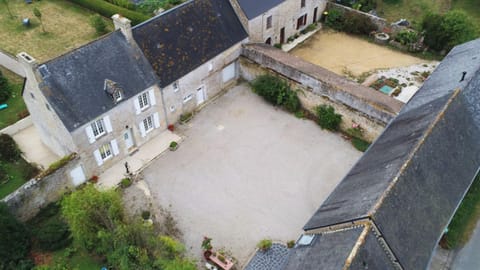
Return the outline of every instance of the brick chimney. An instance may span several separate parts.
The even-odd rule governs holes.
[[[128,42],[134,41],[133,40],[133,38],[131,26],[131,22],[129,19],[118,14],[116,14],[111,17],[113,21],[115,29],[120,29],[123,35],[124,35]]]

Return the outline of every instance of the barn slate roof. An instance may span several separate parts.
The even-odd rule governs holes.
[[[279,5],[285,1],[286,0],[259,0],[261,1],[255,0],[238,0],[238,2],[241,8],[249,20],[253,19],[262,14]]]
[[[381,239],[389,249],[393,258],[404,269],[425,269],[428,265],[433,251],[439,239],[476,175],[480,165],[480,98],[480,39],[456,47],[449,53],[416,94],[371,146],[311,218],[304,227],[306,232],[327,231],[334,227],[361,221],[368,221],[378,232],[376,239]],[[385,256],[385,249],[366,248],[367,242],[361,239],[351,240],[365,250],[362,252],[355,252],[348,269],[366,269],[361,265],[370,265],[369,269],[395,269],[395,267],[374,267],[377,257]],[[318,253],[313,259],[319,261],[332,259],[326,255]],[[290,267],[289,269],[319,269]],[[337,269],[333,263],[328,269]],[[463,72],[467,72],[465,78],[461,80]],[[362,262],[354,267],[354,261]]]
[[[133,28],[133,37],[151,64],[160,80],[160,86],[165,87],[229,48],[247,38],[247,34],[228,0],[191,0],[171,10],[161,14]]]
[[[43,79],[39,86],[51,106],[57,113],[66,128],[70,132],[87,123],[116,106],[112,98],[104,89],[106,79],[110,80],[123,90],[123,101],[154,85],[157,81],[155,74],[147,60],[136,46],[131,46],[120,31],[116,31],[108,35],[40,65],[37,70]]]

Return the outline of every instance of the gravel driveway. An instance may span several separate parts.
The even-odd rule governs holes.
[[[267,104],[244,84],[234,88],[198,113],[184,131],[185,138],[176,152],[169,152],[154,161],[143,173],[156,203],[171,211],[183,233],[183,238],[191,255],[200,258],[200,246],[203,236],[213,237],[214,250],[223,247],[230,252],[244,265],[260,240],[266,238],[282,241],[294,240],[299,236],[305,223],[361,155],[349,142],[343,140],[339,135],[324,131],[311,121],[298,119],[292,115]]]

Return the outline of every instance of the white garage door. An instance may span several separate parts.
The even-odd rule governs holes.
[[[222,70],[222,75],[223,81],[224,83],[229,81],[235,78],[235,62],[229,65]]]
[[[86,179],[83,170],[81,166],[77,166],[76,168],[70,171],[70,175],[74,186],[77,186],[84,183]]]

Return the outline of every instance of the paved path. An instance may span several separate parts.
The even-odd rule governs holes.
[[[451,270],[476,270],[480,269],[480,222],[478,222],[472,236],[467,244],[460,250],[458,252],[455,258],[454,258]]]
[[[313,121],[297,119],[292,115],[267,104],[242,84],[234,88],[205,108],[189,123],[190,127],[184,131],[185,138],[176,152],[168,152],[157,159],[142,172],[150,189],[155,202],[172,213],[183,233],[183,237],[190,254],[200,259],[200,246],[203,236],[212,237],[214,249],[225,247],[243,264],[254,251],[257,243],[264,237],[284,242],[298,238],[303,226],[361,155],[352,145],[336,134],[321,130]]]
[[[13,135],[13,138],[16,142],[26,158],[30,162],[38,164],[44,169],[48,168],[50,164],[56,161],[61,158],[55,154],[41,141],[40,136],[34,125],[29,126],[29,127],[22,130]]]

